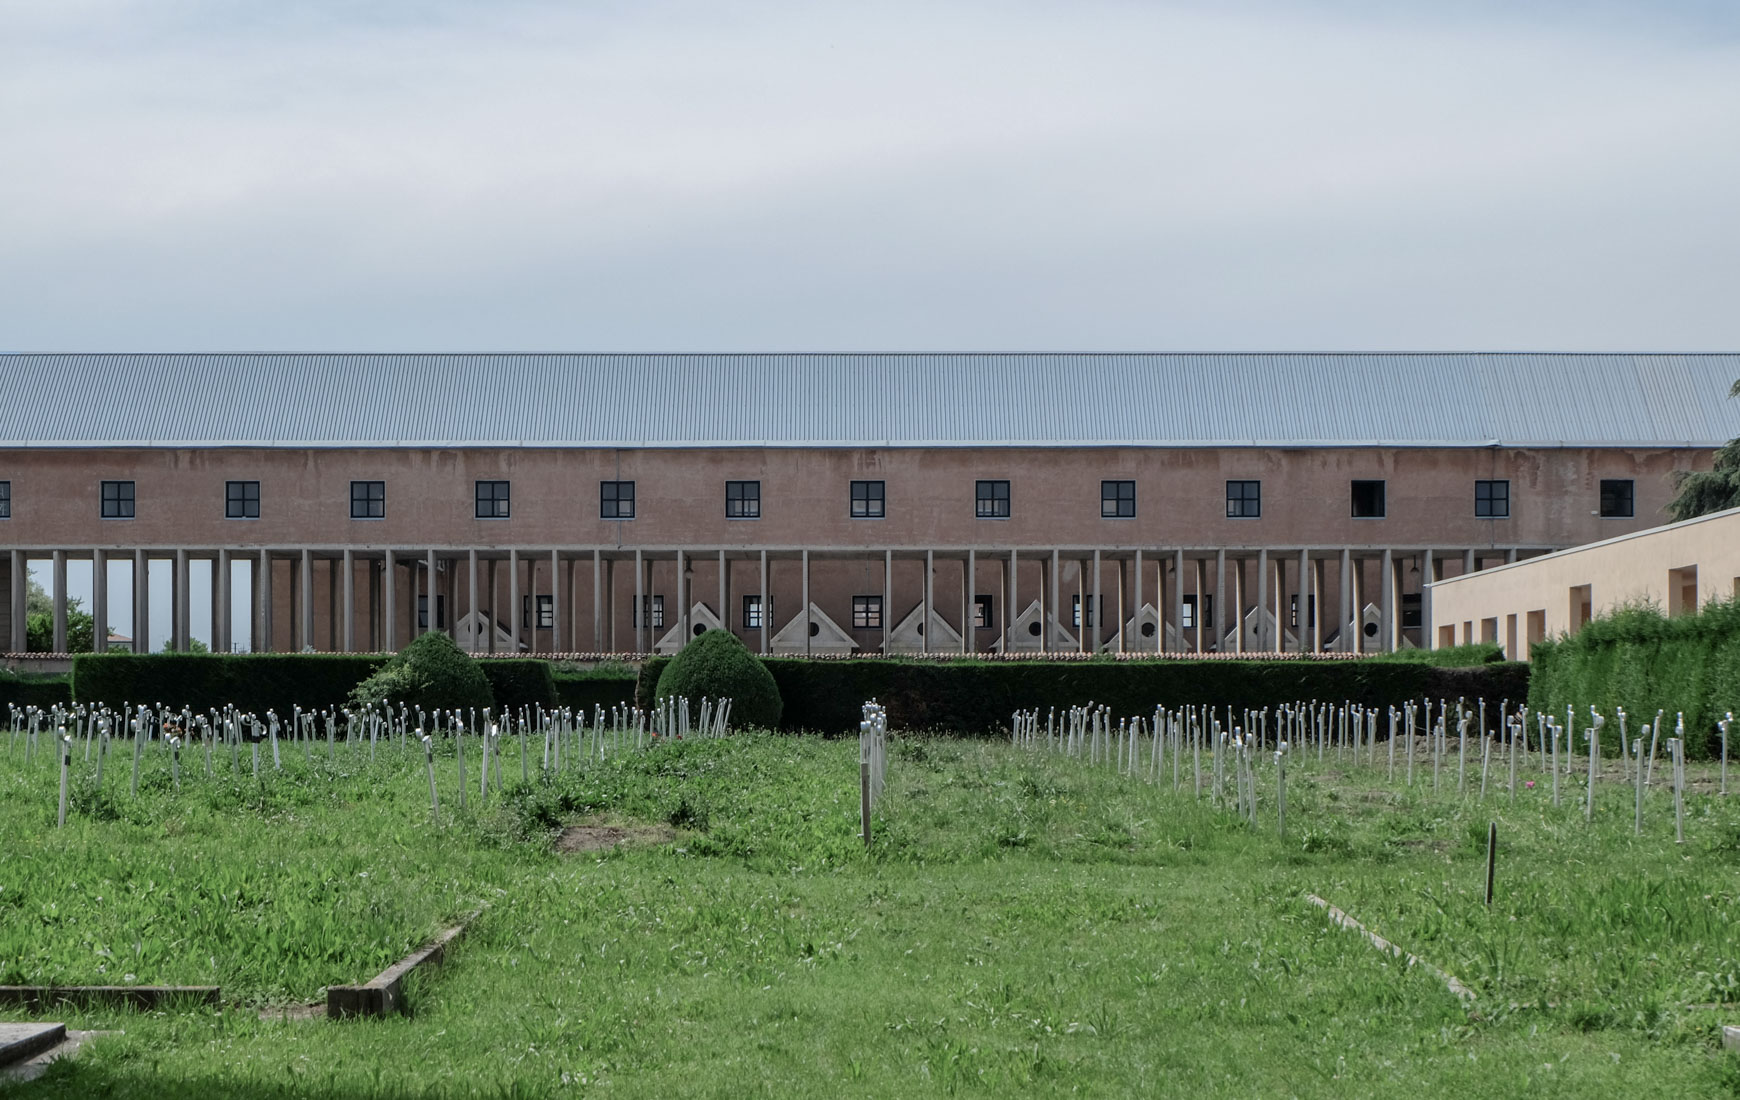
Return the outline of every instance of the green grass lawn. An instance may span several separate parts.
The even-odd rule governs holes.
[[[1633,837],[1629,789],[1602,786],[1594,824],[1586,826],[1573,782],[1556,810],[1545,786],[1487,798],[1388,783],[1383,770],[1298,758],[1289,772],[1287,838],[1274,835],[1272,769],[1263,771],[1256,828],[1182,790],[998,743],[897,740],[871,852],[857,835],[856,743],[748,736],[662,746],[477,801],[474,751],[467,808],[458,809],[454,759],[439,758],[443,825],[432,827],[421,756],[284,753],[285,771],[260,780],[184,753],[182,791],[173,791],[161,753],[149,757],[137,801],[127,794],[129,756],[110,757],[105,796],[82,780],[69,828],[54,830],[55,770],[0,754],[0,967],[5,981],[221,983],[232,1007],[156,1013],[100,1012],[66,1017],[74,1027],[120,1030],[16,1093],[23,1096],[774,1095],[1707,1096],[1740,1090],[1740,1058],[1719,1051],[1719,1024],[1740,1022],[1740,937],[1735,930],[1740,811],[1706,794],[1688,803],[1688,844],[1674,845],[1671,799],[1653,792],[1645,837]],[[490,907],[441,972],[413,990],[413,1016],[377,1022],[262,1019],[258,1006],[318,1000],[325,984],[364,980],[441,925],[483,903]],[[549,830],[572,819],[670,823],[671,842],[599,854],[554,855]],[[1301,900],[1314,891],[1477,991],[1466,1006],[1431,975],[1378,952]],[[1502,840],[1496,905],[1483,906],[1486,824],[1496,819]]]

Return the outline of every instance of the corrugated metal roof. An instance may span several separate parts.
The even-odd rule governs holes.
[[[929,446],[1714,446],[1740,435],[1740,403],[1725,397],[1740,372],[1740,354],[1537,354],[820,353],[811,354],[0,354],[0,447],[135,446],[530,446],[534,447]]]

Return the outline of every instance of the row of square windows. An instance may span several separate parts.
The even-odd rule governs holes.
[[[1478,518],[1507,518],[1510,514],[1510,482],[1506,480],[1476,480],[1474,484],[1474,515]],[[503,480],[475,481],[475,517],[482,519],[505,519],[510,517],[510,482]],[[600,517],[606,519],[634,519],[636,498],[635,481],[605,481],[600,483]],[[725,517],[752,520],[761,516],[761,486],[759,481],[726,481]],[[1010,518],[1011,510],[1009,480],[978,480],[975,489],[975,515],[979,518]],[[1104,480],[1101,484],[1101,518],[1134,518],[1136,514],[1136,483],[1132,480]],[[1259,518],[1261,514],[1261,482],[1257,480],[1228,480],[1226,484],[1226,515],[1230,518]],[[353,519],[385,518],[385,481],[351,481],[350,486],[350,514]],[[849,514],[854,518],[883,518],[886,514],[885,481],[851,481]],[[1634,482],[1628,479],[1600,480],[1599,515],[1610,518],[1634,517]],[[1351,517],[1382,518],[1386,516],[1386,482],[1382,480],[1351,481]],[[135,517],[135,482],[104,480],[101,484],[101,516],[106,519]],[[226,518],[251,519],[260,517],[260,482],[230,481],[226,483]],[[0,480],[0,519],[11,518],[11,482]]]
[[[883,595],[853,595],[851,620],[853,629],[881,629],[883,625]],[[554,625],[555,605],[553,596],[541,594],[536,597],[535,612],[532,595],[523,596],[521,611],[522,627],[548,629]],[[762,599],[759,594],[742,595],[741,629],[754,630],[762,627]],[[989,594],[977,594],[974,599],[974,627],[989,630],[996,626],[993,609],[995,597]],[[641,597],[649,627],[656,629],[665,628],[664,595],[652,594]],[[1186,594],[1183,598],[1183,629],[1195,628],[1198,597]],[[1105,596],[1087,596],[1086,601],[1086,628],[1093,629],[1096,621],[1096,609],[1103,607]],[[1083,596],[1071,596],[1069,627],[1083,627]],[[447,624],[443,597],[437,593],[437,629],[444,629]],[[419,626],[427,629],[426,597],[420,597],[418,604]],[[1290,627],[1298,627],[1297,595],[1291,597]],[[1315,596],[1308,598],[1307,627],[1315,625]],[[1213,596],[1202,596],[1206,619],[1213,618]],[[632,627],[641,627],[642,615],[635,614],[632,600],[630,604]],[[1144,631],[1151,632],[1152,626],[1145,626]]]

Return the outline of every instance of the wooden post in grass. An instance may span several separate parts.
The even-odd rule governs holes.
[[[1485,901],[1486,907],[1490,909],[1494,894],[1497,841],[1497,830],[1496,821],[1489,823]]]
[[[1277,836],[1285,839],[1285,821],[1286,803],[1285,796],[1286,756],[1288,748],[1288,742],[1282,740],[1274,754],[1277,770]]]
[[[1725,719],[1718,723],[1720,732],[1721,744],[1720,795],[1726,796],[1726,777],[1728,758],[1728,734],[1733,721],[1733,712],[1726,712]]]
[[[169,746],[171,754],[173,785],[178,794],[180,790],[179,767],[179,757],[180,739],[177,735],[169,739]]]

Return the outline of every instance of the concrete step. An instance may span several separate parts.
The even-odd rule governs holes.
[[[64,1023],[31,1022],[0,1022],[0,1066],[9,1065],[26,1060],[61,1043],[66,1037],[66,1027]]]

